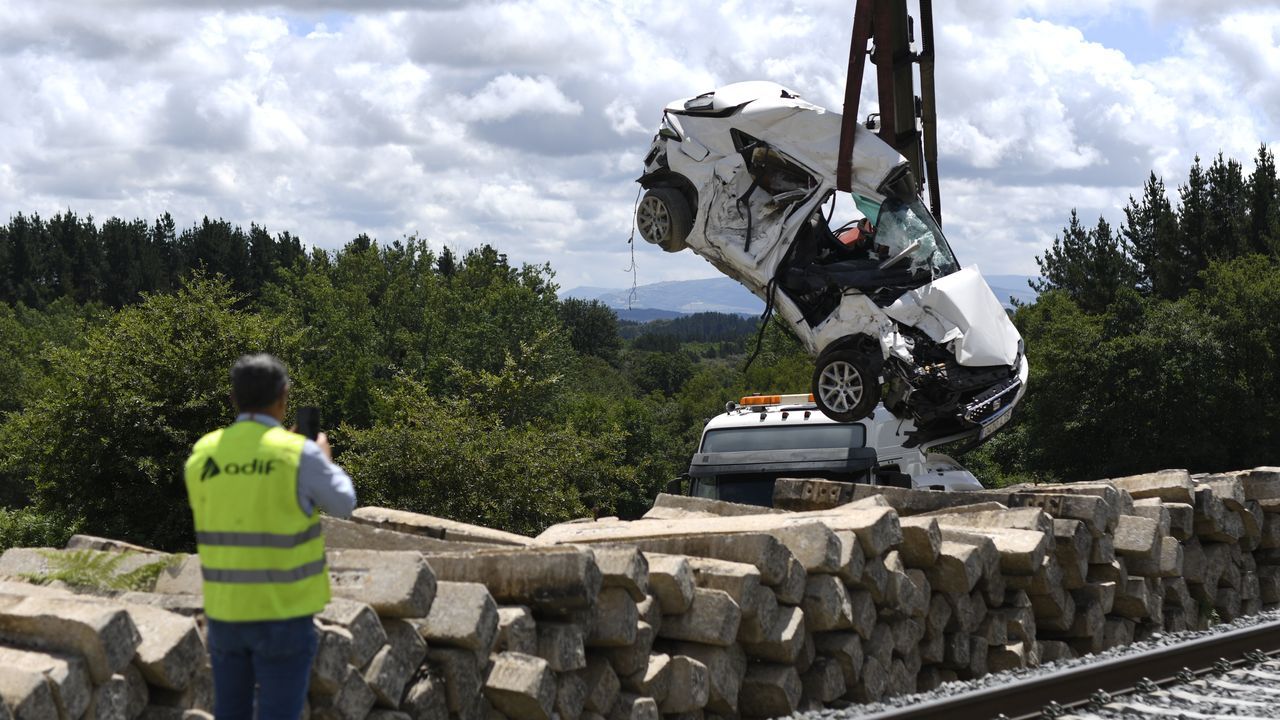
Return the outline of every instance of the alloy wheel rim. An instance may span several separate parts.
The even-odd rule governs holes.
[[[850,362],[843,360],[837,360],[828,364],[823,370],[819,378],[818,391],[825,405],[835,412],[848,412],[861,401],[865,390],[861,372]]]
[[[666,238],[670,231],[671,224],[670,215],[665,204],[655,197],[644,197],[637,212],[637,224],[644,239],[652,243],[660,243]]]

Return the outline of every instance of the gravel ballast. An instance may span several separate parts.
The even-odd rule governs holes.
[[[970,692],[1005,685],[1012,682],[1052,675],[1061,671],[1103,661],[1160,649],[1188,641],[1280,620],[1280,610],[1271,610],[1213,626],[1209,630],[1159,634],[1143,641],[1074,659],[1049,662],[1037,667],[990,674],[974,680],[945,683],[933,691],[894,697],[879,703],[853,704],[843,708],[799,713],[792,717],[808,720],[844,720],[869,717],[882,712],[960,696]],[[1152,699],[1165,697],[1166,693],[1149,696],[1140,704],[1176,707],[1185,710],[1188,718],[1204,711],[1203,707],[1192,708],[1193,702],[1180,694],[1204,695],[1204,689],[1191,688],[1168,697],[1168,702]],[[1247,691],[1240,691],[1236,699],[1267,701],[1269,706],[1264,709],[1250,706],[1243,714],[1258,717],[1280,717],[1280,696],[1276,695],[1276,684],[1270,683],[1270,692],[1259,692],[1258,697],[1249,698]],[[1111,717],[1132,716],[1133,709],[1121,710],[1121,705],[1131,705],[1135,702],[1127,696],[1117,699],[1116,704],[1100,711],[1077,714],[1072,717]],[[1256,684],[1260,687],[1268,686],[1264,679],[1255,676],[1244,681],[1234,678],[1230,681],[1244,685]],[[1238,706],[1231,712],[1223,712],[1224,715],[1241,714],[1242,708]],[[1055,698],[1045,697],[1046,704]]]

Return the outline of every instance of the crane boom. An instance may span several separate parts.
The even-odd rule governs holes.
[[[850,190],[852,154],[866,59],[869,55],[877,70],[877,92],[879,103],[879,137],[905,157],[911,163],[918,194],[928,188],[930,208],[936,220],[941,224],[941,207],[936,168],[937,152],[936,113],[934,89],[934,42],[932,22],[932,0],[919,0],[922,36],[921,50],[918,54],[910,48],[914,38],[914,21],[908,13],[907,0],[856,0],[853,29],[851,39],[837,175],[837,188],[846,192]],[[921,96],[915,94],[915,65],[919,65]],[[868,46],[873,40],[874,45],[870,52]]]

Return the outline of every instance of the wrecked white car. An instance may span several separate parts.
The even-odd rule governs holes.
[[[765,300],[768,309],[781,315],[816,360],[811,390],[822,413],[846,423],[870,416],[881,401],[897,416],[914,420],[917,443],[945,437],[984,439],[1004,424],[1025,390],[1028,368],[1019,334],[976,268],[960,268],[936,222],[917,196],[908,161],[860,125],[853,147],[853,203],[859,215],[832,229],[841,116],[801,99],[796,93],[772,82],[745,82],[667,105],[639,181],[645,191],[637,207],[636,222],[643,239],[673,253],[688,247]]]

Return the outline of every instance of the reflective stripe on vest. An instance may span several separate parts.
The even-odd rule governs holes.
[[[197,544],[204,545],[251,547],[292,548],[314,539],[321,537],[321,528],[318,523],[303,532],[292,534],[233,532],[196,531]]]
[[[290,570],[265,569],[261,570],[242,570],[220,569],[202,567],[202,575],[204,580],[212,582],[227,583],[257,584],[262,583],[291,583],[317,575],[325,571],[325,561],[321,559]]]
[[[198,551],[202,568],[205,614],[212,619],[234,622],[290,619],[322,611],[330,596],[319,517],[303,513],[298,503],[298,470],[305,438],[278,427],[270,428],[254,421],[242,421],[202,437],[186,464],[185,479],[194,519]]]

